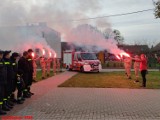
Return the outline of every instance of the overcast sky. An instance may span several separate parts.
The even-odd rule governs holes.
[[[24,24],[28,22],[48,22],[48,25],[55,29],[59,31],[63,34],[63,31],[65,34],[66,29],[72,26],[72,27],[78,24],[86,23],[95,25],[101,30],[107,28],[118,29],[125,38],[125,43],[130,44],[142,44],[147,43],[151,45],[160,42],[160,33],[159,35],[160,27],[160,19],[155,19],[154,14],[153,16],[153,11],[149,11],[141,13],[123,16],[113,17],[109,17],[101,19],[88,20],[84,21],[76,22],[65,22],[71,20],[85,19],[90,17],[105,16],[124,13],[132,12],[149,9],[154,9],[154,4],[153,6],[152,0],[2,0],[0,7],[0,25],[9,25],[21,23]]]

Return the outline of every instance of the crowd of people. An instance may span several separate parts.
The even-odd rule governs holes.
[[[30,97],[35,94],[31,92],[31,87],[33,80],[33,71],[34,73],[33,64],[32,54],[33,50],[31,49],[28,50],[23,52],[23,56],[19,57],[21,56],[19,54],[15,52],[11,54],[11,51],[4,51],[0,50],[0,115],[4,115],[8,113],[6,112],[9,111],[13,108],[15,103],[19,104],[23,104],[26,98],[30,98]],[[17,88],[17,92],[15,92],[16,90]],[[18,94],[15,94],[16,93]]]
[[[135,56],[134,58],[130,57],[126,57],[124,58],[124,62],[125,72],[129,80],[130,78],[131,80],[131,73],[132,61],[134,61],[134,64],[133,65],[136,78],[137,79],[133,82],[139,82],[139,70],[140,70],[142,78],[143,82],[142,80],[142,86],[140,87],[146,87],[146,75],[148,71],[147,70],[147,59],[145,55],[146,54],[141,54],[140,56],[136,55]]]

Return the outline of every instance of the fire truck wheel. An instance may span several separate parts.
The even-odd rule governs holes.
[[[81,72],[85,72],[84,71],[83,65],[80,69]]]
[[[70,68],[69,69],[69,65],[68,67],[67,65],[66,70],[71,71],[73,70]]]
[[[70,69],[69,67],[69,71],[72,71],[71,67]]]
[[[68,64],[66,67],[67,71],[69,68]]]

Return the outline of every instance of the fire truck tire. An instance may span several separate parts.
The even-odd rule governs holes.
[[[83,72],[84,72],[84,70],[83,66],[81,66],[80,71]]]
[[[68,71],[72,71],[71,67],[70,69],[69,66],[66,66],[66,68]]]
[[[69,67],[69,71],[72,71],[71,67],[70,69]]]

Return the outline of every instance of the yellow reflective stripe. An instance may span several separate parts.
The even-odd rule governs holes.
[[[3,64],[3,62],[0,62],[0,64]]]
[[[7,98],[4,98],[3,101],[7,101]]]
[[[0,105],[4,104],[2,103],[4,102],[0,102]]]
[[[10,64],[10,62],[3,62],[6,64]]]
[[[27,91],[27,89],[24,89],[24,91]]]
[[[21,75],[17,74],[18,77]]]
[[[19,100],[21,100],[21,97],[16,98]]]
[[[33,59],[28,59],[28,61],[31,61]]]
[[[17,84],[20,84],[20,82],[17,82]]]
[[[17,65],[15,64],[17,63],[12,63],[13,66]]]

